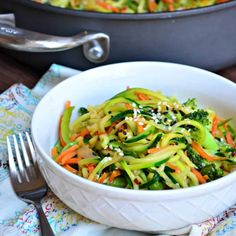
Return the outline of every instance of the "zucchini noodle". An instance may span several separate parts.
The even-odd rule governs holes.
[[[73,107],[69,105],[65,109],[60,120],[58,141],[52,149],[52,157],[59,165],[88,180],[107,185],[138,190],[141,189],[152,190],[185,188],[206,183],[224,176],[236,169],[236,130],[230,125],[231,119],[219,118],[213,110],[207,109],[199,109],[195,99],[189,99],[181,104],[176,98],[163,95],[160,91],[157,92],[142,88],[129,88],[99,105],[84,107],[80,108],[78,117],[71,123],[71,118]]]

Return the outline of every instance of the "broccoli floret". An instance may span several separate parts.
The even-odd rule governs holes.
[[[211,181],[219,178],[223,176],[223,174],[224,174],[222,169],[216,167],[215,164],[210,164],[206,166],[201,169],[200,171],[202,175],[207,175],[209,177],[209,181]]]
[[[197,102],[195,98],[191,98],[193,99],[188,99],[187,101],[183,103],[183,105],[192,109],[193,110],[195,110],[197,107]]]
[[[202,158],[190,147],[188,147],[187,151],[189,159],[195,164],[197,168],[201,173],[203,176],[206,175],[209,177],[209,181],[211,181],[219,178],[223,176],[223,171],[214,164],[209,163],[208,161]]]
[[[189,158],[196,166],[199,170],[208,165],[209,165],[209,162],[206,160],[200,157],[200,155],[199,155],[189,146],[187,149],[187,153]]]
[[[186,118],[197,121],[198,122],[205,126],[209,125],[210,121],[209,120],[209,113],[206,111],[202,109],[198,109],[198,110],[193,112],[186,115],[185,116],[184,118]]]

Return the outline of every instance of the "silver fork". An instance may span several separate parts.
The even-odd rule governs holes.
[[[28,203],[32,203],[36,208],[38,213],[41,231],[41,235],[46,236],[53,236],[54,234],[48,222],[41,205],[41,199],[46,195],[48,188],[46,183],[44,179],[39,170],[35,157],[35,152],[29,133],[25,131],[25,134],[12,135],[7,137],[7,146],[8,150],[10,175],[12,185],[18,197],[24,201]]]

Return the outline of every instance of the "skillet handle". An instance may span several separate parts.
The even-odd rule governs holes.
[[[0,46],[6,48],[19,51],[30,52],[35,52],[39,53],[46,52],[53,52],[62,51],[74,48],[82,45],[83,49],[84,56],[90,61],[94,63],[101,63],[105,61],[109,55],[110,45],[110,41],[109,36],[103,33],[88,32],[86,31],[70,37],[56,36],[40,33],[35,32],[19,28],[14,27],[4,24],[0,24]]]

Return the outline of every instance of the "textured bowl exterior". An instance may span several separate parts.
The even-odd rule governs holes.
[[[216,186],[212,188],[204,193],[199,192],[199,195],[186,197],[184,196],[171,199],[157,196],[150,196],[136,199],[135,196],[125,196],[111,190],[105,191],[100,191],[95,188],[88,188],[87,184],[79,183],[79,181],[73,182],[70,177],[60,171],[56,170],[46,162],[41,163],[41,168],[52,191],[68,206],[80,214],[97,222],[115,227],[127,229],[131,230],[160,232],[170,230],[178,229],[192,224],[201,222],[217,215],[234,204],[236,199],[235,194],[236,182],[220,188]]]
[[[35,111],[32,122],[32,132],[37,152],[37,157],[40,168],[53,192],[67,205],[80,214],[97,222],[112,226],[131,230],[160,232],[182,228],[192,224],[201,222],[215,216],[236,202],[236,172],[232,173],[218,180],[200,186],[176,190],[146,191],[121,189],[98,184],[70,173],[54,162],[49,156],[50,148],[57,138],[57,124],[65,101],[69,99],[79,106],[91,104],[91,101],[98,103],[109,97],[126,85],[135,86],[140,86],[154,89],[159,88],[171,94],[176,94],[183,98],[195,97],[206,105],[214,108],[227,117],[235,117],[235,112],[231,109],[236,98],[236,85],[215,74],[194,68],[175,64],[151,62],[135,62],[106,66],[90,70],[61,83],[44,97]],[[221,89],[221,96],[215,93]]]

